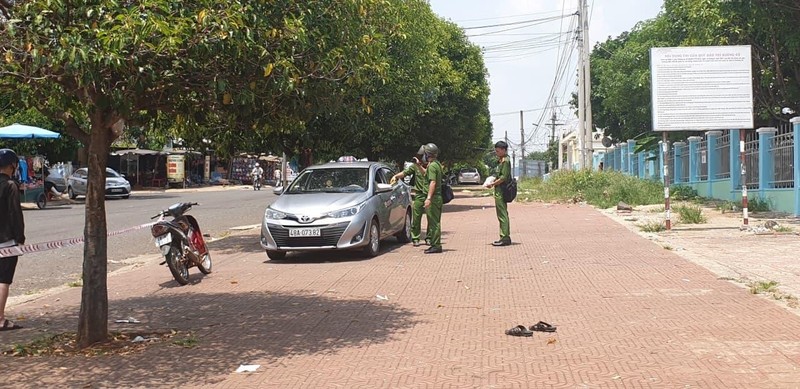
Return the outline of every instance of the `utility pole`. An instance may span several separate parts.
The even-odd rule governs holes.
[[[554,108],[551,118],[551,120],[550,124],[545,125],[551,127],[551,142],[555,142],[557,140],[556,135],[556,127],[559,126],[563,125],[563,123],[557,123],[557,115]]]
[[[584,41],[584,25],[583,21],[586,16],[584,10],[584,5],[586,0],[580,0],[579,7],[579,33],[577,38],[579,42],[578,86],[578,134],[577,138],[581,156],[579,166],[581,169],[585,168],[586,152],[585,137],[585,103],[584,70],[585,68],[584,63],[585,59],[583,39]]]
[[[588,0],[580,0],[580,8],[579,12],[580,22],[580,33],[579,37],[580,49],[579,76],[579,89],[578,93],[579,99],[579,140],[581,151],[581,168],[592,168],[593,160],[592,117],[591,98],[591,75],[590,64],[588,6]]]
[[[515,149],[512,149],[511,172],[512,177],[514,176],[514,172],[515,158]]]
[[[593,166],[593,159],[594,153],[592,108],[591,99],[591,75],[590,52],[589,28],[588,7],[588,0],[583,0],[584,9],[583,10],[585,16],[583,20],[584,24],[583,33],[584,31],[584,62],[585,70],[584,81],[585,91],[584,95],[586,100],[584,105],[586,110],[585,115],[585,126],[587,138],[586,142],[587,146],[587,166],[591,169]]]
[[[524,123],[523,118],[523,112],[524,111],[520,110],[520,121],[521,143],[521,170],[520,177],[525,179],[526,175],[526,164],[525,141]]]

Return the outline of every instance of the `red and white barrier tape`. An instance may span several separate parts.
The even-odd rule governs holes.
[[[48,242],[19,246],[15,246],[4,248],[0,248],[0,258],[10,257],[57,249],[77,245],[84,242],[84,237],[74,238]],[[150,227],[156,223],[153,222],[108,233],[107,236],[115,236]]]

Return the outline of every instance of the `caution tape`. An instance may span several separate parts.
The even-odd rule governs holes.
[[[57,249],[78,245],[84,243],[84,237],[54,241],[20,246],[15,246],[4,248],[0,248],[0,258],[11,257]],[[155,222],[145,224],[112,232],[107,234],[108,237],[119,235],[153,226]]]

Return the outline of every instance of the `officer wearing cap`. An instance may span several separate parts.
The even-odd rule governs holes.
[[[421,160],[424,154],[424,144],[419,149],[414,159],[414,163],[401,172],[393,176],[390,181],[393,186],[398,179],[402,179],[408,176],[413,176],[414,181],[414,191],[415,193],[412,206],[412,214],[411,237],[414,247],[420,246],[421,221],[423,213],[425,213],[424,203],[427,195],[429,183],[426,177],[426,170]]]
[[[495,208],[500,227],[500,239],[492,243],[495,246],[506,246],[511,245],[510,228],[510,224],[507,205],[503,197],[503,185],[512,181],[511,172],[511,165],[507,155],[508,144],[504,141],[500,141],[495,144],[495,151],[498,158],[498,164],[494,171],[495,181],[487,186],[494,189]]]
[[[428,226],[428,234],[427,239],[430,243],[430,247],[423,252],[426,254],[442,253],[441,232],[441,220],[443,203],[443,199],[441,193],[441,185],[444,173],[442,165],[438,161],[439,148],[434,143],[428,143],[423,148],[423,157],[422,162],[428,164],[426,171],[426,176],[429,183],[424,204]]]
[[[25,241],[23,216],[19,196],[19,188],[12,178],[18,168],[19,158],[13,150],[7,149],[0,149],[0,220],[4,220],[0,225],[0,248],[5,248],[23,244]],[[22,327],[9,321],[5,315],[5,308],[10,286],[13,280],[18,258],[14,256],[12,257],[0,258],[0,331],[14,330]]]

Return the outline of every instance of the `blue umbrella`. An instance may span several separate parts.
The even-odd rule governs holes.
[[[0,138],[13,138],[17,139],[30,138],[59,138],[61,134],[37,127],[19,124],[16,123],[5,127],[0,127]]]

